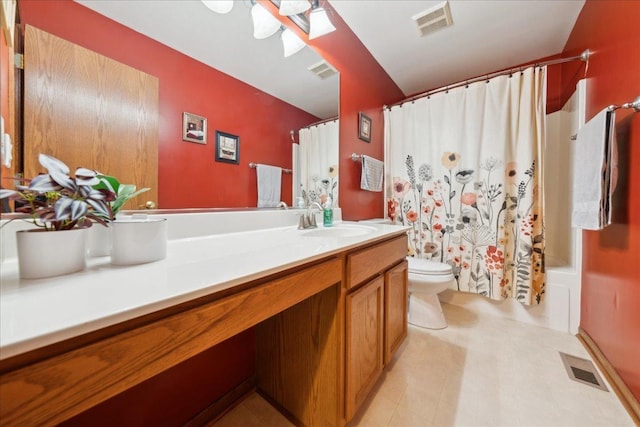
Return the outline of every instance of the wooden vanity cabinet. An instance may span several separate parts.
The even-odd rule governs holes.
[[[384,289],[384,276],[379,276],[346,296],[346,375],[345,382],[346,394],[345,411],[347,420],[351,419],[381,374],[383,367],[383,359],[384,319],[383,311]]]
[[[408,262],[404,261],[385,272],[384,289],[384,365],[388,364],[391,360],[394,354],[407,336],[408,312]]]
[[[377,381],[384,367],[407,336],[407,300],[408,290],[406,253],[407,243],[406,234],[393,239],[347,254],[345,285],[348,291],[345,300],[345,418],[347,422],[351,420]]]
[[[403,234],[362,248],[349,250],[243,283],[227,290],[178,305],[12,358],[0,361],[0,418],[2,425],[34,425],[60,423],[147,380],[249,328],[256,327],[256,386],[269,400],[303,426],[341,426],[351,420],[406,336],[407,272],[406,254],[407,236]]]

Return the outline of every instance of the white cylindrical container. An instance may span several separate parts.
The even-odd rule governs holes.
[[[54,231],[34,230],[24,230],[16,232],[19,269],[21,279],[36,279],[63,275],[83,270],[86,266],[88,228],[76,228],[69,230]]]
[[[111,230],[111,263],[115,265],[128,265],[146,263],[160,260],[166,257],[167,245],[167,222],[165,218],[158,218],[136,219],[119,219],[111,223],[109,227]]]
[[[109,228],[95,222],[89,229],[88,238],[88,254],[92,257],[110,256],[111,242],[111,233]]]

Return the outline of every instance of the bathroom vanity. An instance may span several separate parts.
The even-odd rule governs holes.
[[[406,336],[407,291],[406,234],[404,227],[337,222],[334,228],[298,231],[294,225],[195,236],[193,224],[207,224],[207,218],[182,214],[169,217],[170,238],[166,260],[127,268],[111,266],[108,257],[93,258],[85,272],[35,281],[19,281],[14,260],[3,260],[2,276],[0,348],[0,417],[3,425],[54,424],[70,418],[186,360],[247,329],[256,327],[256,387],[269,401],[305,426],[342,426],[351,419]],[[286,220],[295,219],[289,211],[281,214]],[[259,217],[250,224],[261,224]]]

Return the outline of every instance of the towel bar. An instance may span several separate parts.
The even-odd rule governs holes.
[[[289,169],[282,168],[282,172],[285,174],[290,174],[293,172],[291,171],[293,170]],[[253,162],[251,162],[250,164],[249,162],[249,167],[253,169],[255,169],[257,168],[257,164]]]
[[[635,113],[636,112],[640,112],[640,96],[638,96],[635,100],[631,102],[625,103],[621,105],[612,104],[607,107],[607,110],[611,112],[616,110],[619,109],[633,109]],[[575,134],[570,137],[571,141],[573,141],[577,140],[577,134]]]

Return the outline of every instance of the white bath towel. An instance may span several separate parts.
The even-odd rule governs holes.
[[[281,182],[282,168],[268,165],[257,164],[257,192],[258,196],[257,207],[276,207],[280,201],[281,189]]]
[[[368,156],[362,154],[361,189],[371,191],[378,192],[382,191],[383,173],[383,162]]]
[[[615,112],[604,109],[579,129],[573,152],[573,199],[572,226],[583,229],[598,230],[603,228],[611,223],[611,199],[617,173],[617,159],[615,135]]]

